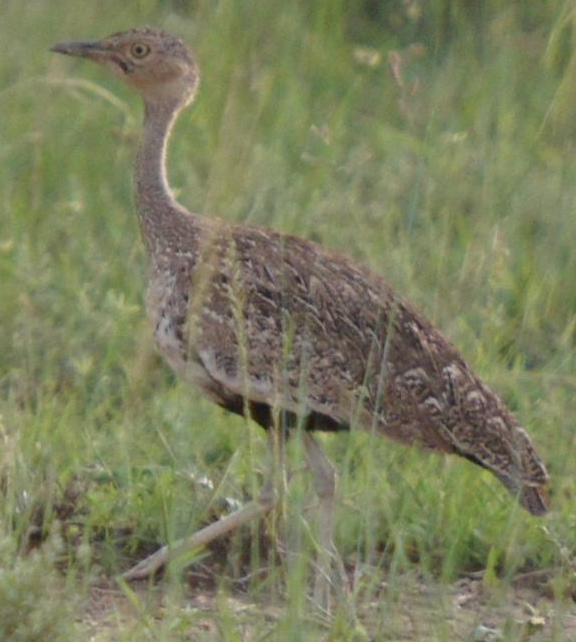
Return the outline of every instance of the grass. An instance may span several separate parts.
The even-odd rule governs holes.
[[[0,63],[0,539],[16,565],[0,566],[0,620],[23,617],[30,577],[46,577],[60,587],[38,596],[36,618],[59,612],[69,625],[100,640],[364,639],[363,626],[375,640],[412,639],[470,639],[482,623],[496,621],[503,640],[567,640],[575,546],[576,292],[575,15],[571,3],[484,2],[479,10],[466,3],[300,1],[248,3],[233,0],[112,3],[4,2],[0,36],[4,45]],[[52,56],[46,49],[57,40],[94,38],[138,24],[160,25],[192,43],[204,76],[197,103],[178,123],[170,153],[170,179],[186,206],[233,221],[247,221],[311,238],[372,267],[428,315],[512,408],[533,437],[552,474],[552,511],[542,522],[518,510],[491,476],[460,460],[430,456],[358,433],[321,438],[341,476],[336,542],[349,567],[357,569],[359,590],[350,599],[358,624],[338,612],[326,629],[305,617],[305,575],[300,564],[289,565],[287,577],[270,552],[258,550],[255,526],[197,562],[221,591],[203,590],[200,578],[175,572],[159,587],[114,586],[113,575],[161,543],[182,536],[223,510],[222,498],[245,500],[257,485],[265,447],[259,430],[218,410],[174,378],[155,353],[143,309],[145,264],[131,199],[131,167],[141,119],[137,99],[97,67]],[[485,570],[482,586],[489,596],[452,620],[452,593],[465,575]],[[291,494],[287,520],[304,561],[310,554],[310,540],[300,515],[309,498],[298,480]],[[544,628],[519,611],[516,577],[541,571],[549,582],[527,598],[543,616]],[[28,554],[50,533],[62,536],[64,547],[41,557]],[[114,625],[89,610],[104,595],[111,601]],[[390,51],[398,52],[403,87],[390,75],[386,61]],[[82,603],[73,618],[64,607],[77,595]],[[7,573],[20,586],[8,600]],[[41,640],[32,625],[19,640]],[[210,594],[209,608],[198,599]]]

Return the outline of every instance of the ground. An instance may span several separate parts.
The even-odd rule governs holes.
[[[500,582],[489,588],[480,574],[473,574],[449,585],[422,578],[415,572],[396,576],[393,587],[383,580],[370,600],[356,599],[355,627],[347,627],[345,635],[334,634],[331,623],[313,610],[301,622],[301,630],[306,640],[393,640],[406,642],[444,640],[474,640],[490,642],[507,639],[537,642],[551,640],[570,642],[576,639],[576,606],[570,596],[554,601],[546,572],[539,571],[519,575],[506,584]],[[193,572],[190,583],[175,606],[174,596],[161,583],[151,587],[148,582],[136,582],[128,588],[107,579],[92,587],[78,620],[92,642],[107,642],[115,639],[120,632],[147,630],[153,640],[155,628],[168,619],[181,637],[177,640],[206,641],[220,639],[222,613],[227,613],[237,640],[274,639],[274,634],[287,611],[284,600],[255,601],[244,591],[232,590],[219,594],[216,588],[194,587]],[[210,568],[206,566],[195,572],[204,585],[210,578]],[[381,575],[381,570],[372,569],[372,573]]]

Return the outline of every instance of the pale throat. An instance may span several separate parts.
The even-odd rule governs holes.
[[[156,213],[160,212],[167,206],[174,206],[176,203],[168,184],[166,169],[166,152],[171,129],[177,115],[180,110],[177,102],[154,102],[144,101],[144,123],[142,140],[137,157],[135,177],[136,203],[139,217],[144,218],[154,217]]]
[[[143,135],[136,162],[135,181],[136,208],[139,222],[140,231],[149,256],[156,265],[180,250],[185,250],[188,255],[194,246],[198,225],[197,217],[190,213],[177,203],[168,185],[166,169],[166,155],[168,142],[172,126],[178,114],[185,105],[181,100],[164,99],[161,101],[145,101]]]

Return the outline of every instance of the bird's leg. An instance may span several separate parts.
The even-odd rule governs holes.
[[[270,460],[268,470],[268,477],[257,498],[238,510],[201,529],[188,538],[184,538],[163,547],[122,574],[123,579],[128,580],[141,579],[149,576],[173,559],[186,552],[203,547],[215,539],[232,531],[242,525],[269,512],[279,501],[276,467],[274,463],[274,442],[271,434],[273,430],[268,430],[268,445],[270,452]]]
[[[268,458],[269,480],[272,486],[276,499],[275,507],[277,507],[273,514],[272,525],[272,537],[276,544],[277,550],[281,557],[286,552],[284,515],[285,511],[284,501],[285,501],[288,479],[288,472],[286,466],[286,441],[288,433],[284,424],[285,418],[282,414],[279,418],[278,425],[274,425],[267,430],[268,446]]]
[[[303,431],[302,436],[306,460],[313,479],[314,486],[319,502],[317,517],[318,538],[319,552],[318,550],[317,568],[315,573],[313,598],[316,604],[325,610],[329,610],[329,603],[331,582],[331,570],[334,563],[344,586],[346,581],[343,565],[333,543],[334,508],[337,476],[332,464],[309,432]]]

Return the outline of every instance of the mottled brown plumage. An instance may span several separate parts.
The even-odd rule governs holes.
[[[198,69],[183,42],[161,31],[138,29],[114,35],[94,44],[78,43],[56,45],[53,51],[86,57],[103,64],[142,95],[145,107],[143,144],[138,155],[136,174],[136,201],[140,227],[151,265],[147,307],[158,347],[173,369],[224,408],[241,415],[247,412],[266,429],[271,426],[281,411],[294,422],[298,416],[309,430],[367,429],[399,441],[462,456],[492,472],[535,516],[545,513],[547,473],[524,430],[495,394],[479,381],[455,349],[432,325],[393,292],[383,279],[351,261],[303,239],[260,228],[232,224],[189,213],[175,201],[167,185],[164,166],[166,142],[177,113],[192,100],[198,81]]]

